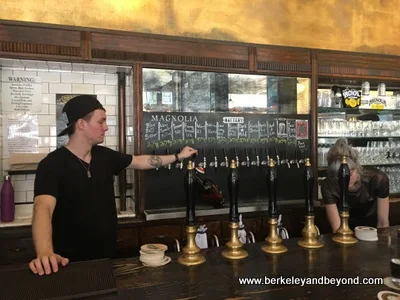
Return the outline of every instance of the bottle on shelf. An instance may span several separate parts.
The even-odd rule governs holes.
[[[9,175],[6,175],[3,184],[1,188],[1,209],[0,207],[1,213],[1,222],[10,222],[14,221],[15,213],[14,191]]]

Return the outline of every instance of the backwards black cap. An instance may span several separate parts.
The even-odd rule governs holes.
[[[70,99],[64,106],[62,112],[62,118],[65,122],[67,126],[65,129],[60,132],[57,136],[62,136],[68,133],[77,120],[82,118],[97,109],[105,110],[101,103],[94,97],[89,95],[81,95]]]

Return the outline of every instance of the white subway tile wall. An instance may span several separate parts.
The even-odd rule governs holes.
[[[94,94],[104,106],[107,112],[107,121],[109,128],[103,146],[118,150],[118,79],[116,74],[118,66],[113,66],[36,61],[5,59],[0,59],[0,83],[7,76],[36,76],[41,78],[42,92],[42,111],[38,114],[38,152],[47,153],[56,149],[56,94]],[[15,202],[19,204],[24,203],[33,203],[34,175],[12,175],[12,181],[15,192]],[[126,93],[127,153],[132,153],[133,131],[133,100],[132,79],[129,68],[123,67],[128,74],[126,80]],[[0,123],[1,169],[3,175],[9,167],[3,149],[3,138],[2,117]],[[133,171],[127,169],[127,183],[133,183]],[[118,185],[118,179],[114,178],[116,196],[119,196]],[[127,194],[133,199],[133,190],[128,190]],[[134,206],[132,201],[127,201],[127,206],[131,208]],[[26,209],[22,208],[18,210],[26,213]],[[117,199],[115,204],[119,209],[119,203]],[[0,112],[1,108],[2,99],[0,99]]]

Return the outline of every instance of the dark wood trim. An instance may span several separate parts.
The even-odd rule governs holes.
[[[310,55],[311,59],[312,72],[311,83],[311,136],[310,134],[311,142],[311,149],[312,147],[311,156],[311,163],[314,167],[314,199],[318,199],[318,171],[317,173],[318,167],[318,153],[317,149],[318,145],[318,101],[317,97],[318,85],[318,62],[316,53],[313,50]]]
[[[267,70],[288,72],[297,73],[302,73],[311,74],[310,50],[297,50],[284,48],[280,49],[276,48],[258,47],[257,50],[257,70]]]
[[[143,146],[142,143],[142,117],[143,107],[142,86],[143,68],[140,63],[135,63],[132,69],[133,71],[132,75],[133,97],[133,113],[134,135],[134,155],[141,154]],[[144,219],[144,208],[143,171],[134,169],[134,179],[135,211],[136,215],[140,218]]]
[[[86,60],[90,60],[92,59],[91,50],[91,33],[89,32],[81,32],[81,57]]]
[[[249,59],[248,57],[249,65],[249,71],[253,71],[251,72],[257,71],[257,48],[255,47],[250,47],[248,48],[249,52]]]

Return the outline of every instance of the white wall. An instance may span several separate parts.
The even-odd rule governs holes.
[[[41,78],[42,90],[42,109],[38,116],[39,133],[38,152],[47,153],[56,149],[56,94],[95,94],[106,110],[109,129],[103,145],[118,151],[118,111],[117,66],[111,66],[87,64],[78,64],[40,61],[18,60],[0,59],[0,82],[7,76],[36,76]],[[30,207],[33,200],[34,175],[13,175],[12,180],[15,191],[15,202],[21,204],[27,204],[27,208],[17,204],[17,216],[19,211],[29,212]],[[127,152],[132,153],[133,133],[133,102],[132,79],[130,68],[124,67],[118,67],[129,74],[126,80],[127,87],[126,92]],[[1,148],[2,164],[1,168],[2,174],[6,174],[9,167],[8,160],[2,146]],[[133,172],[128,169],[127,176],[128,182],[133,182]],[[3,131],[0,129],[0,143],[3,144]],[[118,182],[116,177],[116,195],[120,195],[117,187]],[[128,207],[133,207],[132,201],[127,201]],[[0,118],[0,127],[4,118]],[[120,201],[115,201],[118,208]],[[132,195],[132,191],[128,191],[128,195]],[[0,107],[1,115],[4,117]],[[1,104],[4,99],[0,99]]]

